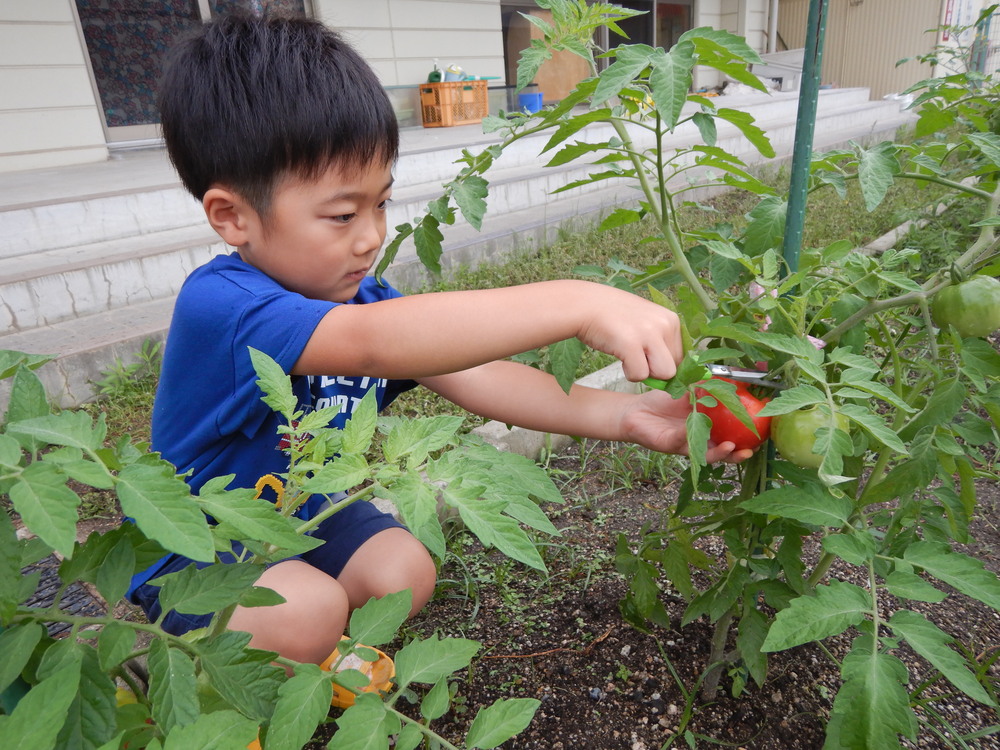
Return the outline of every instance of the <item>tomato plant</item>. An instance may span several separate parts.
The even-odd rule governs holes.
[[[712,423],[710,433],[711,439],[717,444],[727,441],[733,442],[737,449],[750,449],[758,447],[769,437],[772,418],[757,416],[769,399],[762,399],[752,394],[746,384],[716,375],[715,380],[729,383],[735,386],[735,395],[747,416],[735,412],[703,387],[695,389],[697,401],[697,411],[708,416]],[[747,419],[753,426],[752,430],[746,423]]]
[[[526,459],[459,436],[461,418],[378,419],[373,399],[365,400],[343,430],[329,428],[331,412],[297,413],[290,379],[266,355],[251,352],[265,399],[289,425],[289,465],[281,508],[255,499],[253,489],[227,488],[228,476],[209,481],[196,496],[171,465],[125,438],[108,446],[103,414],[96,420],[81,410],[53,414],[35,369],[45,358],[0,350],[0,377],[11,378],[10,404],[0,431],[0,487],[34,537],[20,538],[7,511],[0,513],[0,728],[5,746],[45,750],[74,747],[218,747],[219,737],[226,737],[226,747],[303,747],[330,713],[332,690],[359,692],[358,671],[332,672],[248,647],[249,634],[225,629],[235,606],[269,606],[280,601],[272,591],[254,586],[265,561],[281,559],[315,546],[305,532],[349,503],[379,495],[396,500],[410,527],[436,555],[444,556],[444,536],[437,512],[438,501],[471,518],[468,526],[489,533],[487,542],[530,567],[545,568],[528,534],[508,514],[544,533],[558,533],[534,502],[562,500],[542,470]],[[388,747],[390,734],[412,749],[423,741],[445,744],[427,720],[415,721],[393,707],[400,694],[423,703],[422,716],[446,714],[451,698],[447,686],[451,673],[469,665],[481,645],[468,639],[414,639],[397,652],[395,685],[384,701],[367,695],[337,717],[339,729],[328,748],[349,747],[356,737]],[[215,615],[209,627],[177,638],[153,624],[78,614],[56,600],[33,602],[40,574],[22,575],[22,568],[59,553],[61,589],[81,580],[92,587],[112,611],[133,576],[169,551],[209,564],[162,577],[163,609]],[[353,649],[356,642],[378,646],[393,640],[411,608],[409,590],[371,601],[351,614],[347,652],[364,658],[371,648]],[[115,491],[125,513],[136,522],[76,541],[78,496],[69,482]],[[502,699],[480,711],[467,739],[473,747],[485,736],[498,743],[524,729],[540,703],[532,698]],[[306,523],[291,514],[308,493],[351,493]],[[255,552],[244,562],[222,564],[215,555],[236,540]],[[69,623],[71,636],[55,641],[44,625]],[[385,431],[382,453],[369,452],[377,428]],[[472,495],[457,485],[472,478],[482,491]],[[511,501],[510,481],[521,481],[525,493]],[[461,474],[449,453],[462,451]]]
[[[937,292],[931,303],[931,313],[935,322],[943,328],[953,327],[963,337],[982,337],[987,336],[1000,328],[1000,280],[986,275],[977,275],[970,279],[949,285]]]
[[[910,602],[940,601],[947,586],[1000,610],[1000,580],[957,546],[968,542],[978,480],[995,480],[1000,418],[1000,354],[984,339],[957,337],[932,325],[932,302],[948,285],[952,267],[967,276],[1000,274],[996,216],[1000,202],[1000,138],[991,128],[1000,99],[998,79],[961,70],[914,85],[915,132],[908,142],[855,143],[812,157],[808,189],[830,201],[845,197],[855,182],[869,211],[878,207],[895,181],[913,180],[941,185],[983,208],[977,239],[930,268],[915,248],[860,253],[847,239],[802,250],[798,268],[785,267],[782,249],[789,199],[757,180],[740,158],[720,148],[724,135],[741,136],[768,159],[774,150],[751,116],[724,108],[725,101],[689,95],[694,65],[710,65],[750,87],[763,88],[746,67],[758,58],[740,37],[708,28],[688,31],[669,50],[638,45],[596,50],[594,29],[602,8],[579,0],[543,0],[552,20],[535,23],[542,35],[520,58],[519,85],[532,80],[540,65],[558,50],[586,59],[592,73],[562,103],[536,113],[490,117],[483,124],[503,139],[479,153],[464,152],[461,171],[416,223],[402,225],[380,266],[384,269],[403,240],[411,236],[430,268],[439,268],[441,226],[462,217],[478,227],[486,209],[489,169],[502,152],[525,136],[547,132],[548,167],[587,162],[590,174],[559,191],[615,179],[632,181],[639,196],[635,205],[618,207],[601,222],[604,229],[639,223],[663,250],[663,260],[638,271],[618,268],[592,273],[617,287],[647,293],[680,314],[687,354],[667,392],[692,399],[709,363],[750,369],[761,361],[785,387],[756,416],[785,419],[794,437],[812,436],[807,453],[785,444],[783,460],[771,460],[763,449],[737,468],[705,465],[711,423],[699,410],[688,416],[689,463],[672,513],[633,544],[623,539],[615,558],[630,587],[621,612],[638,627],[668,622],[658,593],[677,592],[687,600],[682,626],[704,617],[715,626],[706,673],[699,678],[704,700],[713,700],[725,673],[735,696],[767,680],[768,654],[853,630],[858,634],[840,666],[843,681],[829,716],[826,747],[888,749],[921,732],[941,735],[933,716],[915,711],[908,666],[899,656],[904,643],[970,699],[995,707],[978,665],[950,646],[951,638]],[[740,232],[728,225],[685,230],[680,213],[690,170],[701,170],[705,184],[747,190],[760,196]],[[563,356],[549,358],[562,382],[570,381],[577,361]],[[853,570],[866,587],[830,575],[834,560]],[[698,545],[707,537],[726,550],[714,565]],[[814,538],[824,553],[813,565],[804,562],[803,545]],[[702,142],[678,146],[677,128],[697,129]],[[574,137],[596,123],[612,136]],[[826,425],[802,429],[809,414],[825,416]],[[923,60],[931,63],[961,47],[936,49]]]
[[[824,457],[829,451],[822,446],[837,438],[833,431],[849,433],[850,421],[846,416],[818,405],[775,417],[772,428],[772,436],[776,449],[783,458],[801,467],[819,469]]]

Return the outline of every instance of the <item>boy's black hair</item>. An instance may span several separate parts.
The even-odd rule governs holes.
[[[239,194],[265,219],[276,182],[286,175],[313,178],[334,163],[346,169],[363,167],[379,158],[384,164],[394,162],[398,155],[398,123],[386,93],[371,68],[340,36],[316,20],[293,16],[233,14],[217,18],[170,51],[158,98],[163,134],[169,154],[186,188],[199,200],[212,185],[223,185]]]

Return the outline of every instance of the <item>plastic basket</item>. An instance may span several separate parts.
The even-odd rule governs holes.
[[[487,81],[483,80],[470,80],[464,81],[428,83],[419,85],[423,127],[444,127],[481,122],[488,113]]]

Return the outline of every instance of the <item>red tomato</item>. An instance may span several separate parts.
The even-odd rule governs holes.
[[[759,399],[749,392],[746,384],[734,381],[727,378],[716,376],[715,379],[733,383],[736,387],[736,395],[751,417],[758,434],[756,435],[741,422],[729,409],[703,389],[697,387],[696,394],[699,399],[705,396],[715,399],[716,405],[709,407],[699,402],[696,407],[698,412],[705,414],[709,417],[712,423],[710,434],[713,441],[717,444],[728,441],[733,442],[738,450],[756,448],[769,437],[771,417],[756,417],[758,413],[770,399]]]

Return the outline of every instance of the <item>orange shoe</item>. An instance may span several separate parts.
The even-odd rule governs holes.
[[[395,666],[391,658],[379,649],[363,646],[378,653],[378,659],[374,661],[365,661],[356,653],[350,654],[341,660],[340,650],[336,650],[319,666],[324,670],[329,671],[334,663],[340,662],[337,666],[337,672],[351,668],[359,671],[368,678],[369,683],[366,687],[362,688],[362,692],[384,692],[390,690],[392,686],[392,679],[395,675]],[[346,708],[353,705],[356,697],[354,693],[343,687],[333,683],[333,693],[331,705],[338,708]],[[341,640],[349,640],[345,635]]]

